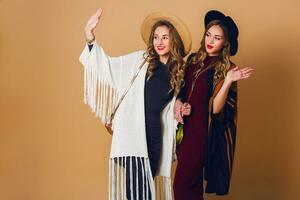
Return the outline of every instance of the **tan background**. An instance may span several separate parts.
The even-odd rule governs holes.
[[[300,33],[298,9],[300,5],[299,1],[293,0],[280,1],[268,0],[237,1],[229,0],[224,1],[212,0],[185,1],[177,0],[128,0],[124,1],[110,0],[53,0],[49,1],[31,0],[0,0],[0,163],[0,200],[107,200],[108,167],[107,162],[110,145],[110,138],[100,123],[83,103],[83,71],[78,59],[84,45],[83,28],[89,16],[100,6],[105,10],[96,36],[110,55],[118,55],[145,47],[140,36],[140,25],[145,16],[152,11],[165,11],[180,16],[190,28],[193,38],[193,50],[197,49],[203,30],[203,16],[209,9],[219,9],[233,17],[240,28],[240,46],[238,55],[232,60],[241,66],[253,66],[257,70],[251,80],[239,82],[239,120],[236,155],[230,196],[224,197],[207,196],[207,200],[283,200],[300,200],[300,134],[298,114],[300,110],[299,74],[300,70]]]

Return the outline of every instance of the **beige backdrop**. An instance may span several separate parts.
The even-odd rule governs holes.
[[[193,37],[193,50],[197,49],[203,30],[203,19],[206,12],[211,9],[219,9],[233,17],[240,28],[239,53],[232,59],[241,66],[252,66],[256,69],[255,74],[250,80],[239,82],[239,117],[236,155],[230,195],[224,197],[206,196],[208,200],[295,200],[300,199],[300,127],[298,118],[300,97],[299,87],[300,59],[298,54],[300,50],[300,33],[298,9],[300,4],[297,0],[276,1],[270,0],[235,1],[231,0],[197,0],[192,1],[172,0],[84,0],[53,0],[49,1],[31,0],[0,0],[0,149],[0,200],[107,200],[108,167],[107,162],[111,139],[100,123],[83,103],[83,71],[78,59],[84,45],[83,28],[88,18],[98,7],[102,7],[104,11],[96,36],[106,50],[111,55],[118,55],[145,47],[140,36],[140,25],[145,16],[152,11],[165,11],[179,16],[188,24]]]

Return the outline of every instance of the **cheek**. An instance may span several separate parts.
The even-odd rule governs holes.
[[[171,48],[171,44],[169,40],[166,42],[167,49],[170,49]]]
[[[205,43],[205,47],[208,43],[208,37],[205,37],[205,41],[204,39]]]
[[[219,50],[223,48],[223,41],[216,41],[215,46],[217,50]]]
[[[168,46],[169,43],[169,39],[164,39],[163,42],[165,46]]]

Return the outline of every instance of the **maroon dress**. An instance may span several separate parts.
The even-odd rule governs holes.
[[[189,102],[191,106],[191,115],[184,117],[184,138],[177,151],[178,161],[174,182],[174,190],[175,200],[203,200],[203,170],[205,158],[205,150],[208,128],[208,106],[210,94],[210,78],[212,78],[214,70],[210,68],[201,74],[198,78],[194,87],[194,89]],[[194,79],[194,73],[199,69],[200,65],[198,64],[193,64],[188,66],[185,77],[185,85],[179,96],[184,103],[187,99]],[[203,68],[207,68],[217,57],[208,57],[204,60],[204,64]]]

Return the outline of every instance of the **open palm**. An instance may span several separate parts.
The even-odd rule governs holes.
[[[94,15],[91,16],[87,23],[85,27],[86,37],[89,38],[90,38],[94,37],[94,31],[97,25],[102,14],[102,10],[103,9],[99,8]]]
[[[227,75],[226,77],[230,79],[232,82],[237,81],[242,79],[246,79],[250,77],[252,75],[253,69],[254,68],[248,67],[240,69],[239,67],[236,67],[228,71]]]

